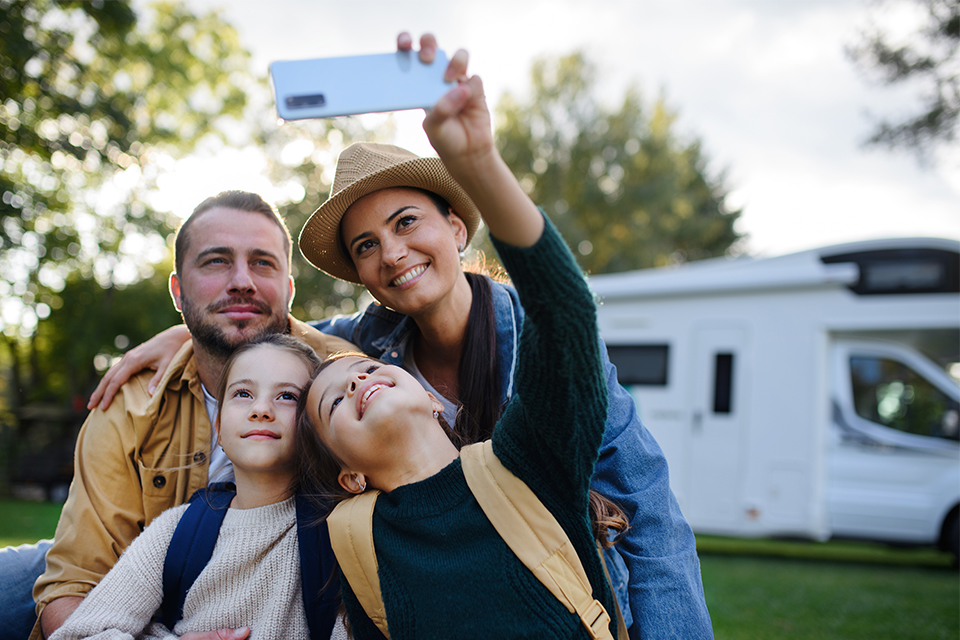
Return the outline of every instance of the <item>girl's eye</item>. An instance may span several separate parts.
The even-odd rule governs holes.
[[[342,396],[335,398],[331,403],[329,413],[328,415],[332,415],[333,412],[341,402],[343,398]]]
[[[238,389],[233,393],[233,397],[246,398],[250,398],[251,394],[247,390],[243,389]]]
[[[375,365],[371,365],[366,369],[365,373],[367,374],[371,374],[379,368]]]
[[[292,392],[284,392],[279,395],[280,399],[297,402],[298,396]]]

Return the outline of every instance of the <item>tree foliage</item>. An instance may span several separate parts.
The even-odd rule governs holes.
[[[709,178],[699,141],[685,143],[674,133],[676,115],[661,98],[647,109],[635,89],[627,92],[617,110],[602,106],[595,95],[595,69],[580,52],[556,59],[540,58],[532,67],[532,98],[525,104],[508,95],[497,105],[497,144],[504,158],[533,200],[550,216],[579,257],[580,265],[589,273],[604,273],[658,266],[724,254],[740,237],[733,227],[740,212],[727,210],[722,180]]]
[[[249,83],[248,54],[241,48],[235,31],[214,14],[198,17],[177,3],[160,2],[142,11],[129,0],[0,0],[0,337],[4,395],[0,402],[0,423],[13,424],[16,445],[29,448],[53,437],[73,441],[62,430],[83,413],[78,398],[87,394],[96,379],[95,354],[104,362],[126,339],[135,344],[174,321],[165,283],[168,269],[155,276],[154,263],[168,258],[166,238],[178,221],[151,209],[146,197],[163,160],[189,151],[208,136],[222,136],[226,121],[243,113]],[[0,429],[4,442],[9,442],[11,429]],[[0,446],[0,458],[11,453]]]
[[[938,145],[955,142],[960,125],[960,3],[956,0],[910,0],[919,6],[924,15],[924,24],[904,40],[897,40],[876,26],[872,26],[861,34],[859,43],[848,48],[848,53],[861,68],[879,76],[881,82],[890,85],[912,82],[921,87],[919,111],[896,120],[880,120],[867,143],[911,149],[924,158]]]
[[[206,135],[216,132],[219,119],[242,112],[248,56],[239,46],[235,32],[214,15],[197,18],[179,4],[158,3],[145,16],[138,16],[128,0],[92,2],[60,0],[0,0],[0,239],[0,295],[4,298],[1,326],[6,335],[31,336],[38,319],[46,316],[68,278],[76,273],[95,277],[102,286],[130,283],[150,274],[143,257],[152,248],[156,259],[163,258],[163,234],[170,232],[165,217],[154,214],[137,192],[155,173],[158,154],[186,152]]]

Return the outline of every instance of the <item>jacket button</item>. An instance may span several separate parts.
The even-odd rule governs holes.
[[[194,463],[199,464],[203,463],[206,457],[204,452],[197,452],[193,457],[193,459]]]
[[[393,358],[397,358],[398,356],[398,352],[396,351],[392,351],[391,353],[391,357]]]
[[[163,488],[166,483],[166,479],[161,475],[156,475],[153,480],[153,485],[157,488]]]

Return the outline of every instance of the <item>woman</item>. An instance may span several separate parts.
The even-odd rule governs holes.
[[[471,301],[470,287],[463,275],[444,265],[458,261],[445,238],[465,242],[470,224],[451,212],[440,213],[430,197],[407,188],[374,189],[409,172],[412,162],[432,192],[443,190],[457,197],[460,184],[483,215],[497,249],[527,309],[519,342],[516,390],[493,431],[492,449],[506,468],[527,484],[561,525],[581,560],[594,597],[607,613],[614,609],[587,516],[590,480],[605,428],[607,392],[591,292],[561,236],[529,199],[494,148],[480,79],[472,76],[442,98],[424,120],[424,128],[443,163],[418,160],[395,162],[393,149],[372,149],[351,183],[324,205],[305,227],[300,242],[306,256],[334,272],[340,265],[347,276],[352,265],[379,300],[442,333],[445,317],[452,331],[462,331],[455,314]],[[515,556],[487,518],[467,484],[457,448],[445,432],[441,401],[403,368],[359,355],[328,358],[309,386],[299,410],[297,438],[302,455],[335,461],[319,479],[328,487],[354,494],[379,489],[371,524],[386,619],[391,639],[492,637],[501,638],[617,638],[616,623],[608,616],[586,621],[555,598]],[[354,595],[352,578],[344,571],[343,598],[356,639],[383,638]],[[354,529],[331,517],[331,536]],[[556,344],[573,344],[576,348],[557,349]]]
[[[479,213],[488,203],[471,199],[437,159],[419,158],[395,147],[356,144],[341,155],[330,199],[310,218],[301,235],[301,250],[315,265],[336,277],[365,285],[379,301],[360,313],[315,323],[316,328],[352,341],[368,355],[405,368],[444,404],[443,414],[456,433],[471,442],[486,438],[513,391],[519,331],[525,314],[514,289],[485,278],[464,273],[457,258],[479,226]],[[616,381],[616,372],[601,348],[609,394],[607,428],[591,487],[619,505],[629,517],[631,528],[607,561],[626,618],[635,621],[630,633],[652,637],[712,638],[712,629],[704,600],[694,539],[669,487],[667,466],[659,446],[639,421],[631,395]],[[186,338],[185,329],[166,334],[166,346],[156,338],[126,355],[115,373],[112,369],[91,400],[91,408],[133,372],[148,366],[163,368],[164,353],[173,353]],[[466,52],[456,52],[447,70],[448,80],[465,76],[467,64]],[[316,245],[314,229],[335,229],[338,242],[328,246]],[[430,35],[421,39],[421,59],[431,61],[437,43]],[[408,34],[401,34],[397,47],[410,50],[412,43]],[[462,177],[470,193],[471,173]]]

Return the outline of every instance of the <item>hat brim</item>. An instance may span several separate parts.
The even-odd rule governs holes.
[[[349,282],[363,285],[352,260],[344,251],[339,229],[343,215],[352,204],[366,195],[386,188],[409,187],[430,191],[444,198],[467,226],[467,244],[471,241],[479,225],[480,213],[476,206],[459,184],[451,177],[439,158],[415,158],[390,166],[354,182],[332,196],[317,209],[305,223],[299,237],[299,245],[302,255],[314,266],[331,276]]]

